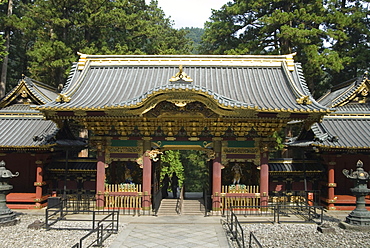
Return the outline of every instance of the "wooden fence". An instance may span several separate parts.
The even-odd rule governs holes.
[[[222,186],[221,199],[221,209],[222,211],[229,210],[231,207],[236,206],[256,206],[260,205],[260,197],[259,186],[253,185],[232,185],[230,186]]]
[[[142,189],[140,184],[105,184],[105,208],[112,209],[116,209],[123,210],[123,213],[134,214],[140,214],[140,210],[142,209],[142,193],[141,189]]]

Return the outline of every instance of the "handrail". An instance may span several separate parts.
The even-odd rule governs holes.
[[[152,207],[153,215],[155,216],[157,215],[159,208],[160,207],[163,196],[162,195],[162,186],[158,191],[153,194],[153,209]]]
[[[253,247],[252,244],[253,242],[260,248],[264,247],[260,244],[259,240],[255,237],[255,236],[251,230],[249,240],[249,248]]]
[[[184,197],[184,186],[182,186],[180,190],[180,194],[178,200],[177,198],[176,210],[177,214],[182,214],[182,210]]]
[[[208,215],[208,191],[205,186],[203,189],[203,198],[205,211],[204,212],[204,216],[207,217]]]

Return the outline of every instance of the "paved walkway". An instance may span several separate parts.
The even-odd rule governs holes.
[[[146,216],[135,217],[129,216],[125,216],[120,219],[121,223],[128,223],[128,226],[120,232],[109,248],[143,247],[174,247],[178,248],[193,247],[230,247],[225,232],[221,223],[221,217],[185,216],[158,216],[160,217]]]

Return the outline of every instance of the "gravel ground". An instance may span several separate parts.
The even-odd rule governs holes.
[[[38,247],[66,248],[71,247],[80,241],[78,240],[88,233],[88,231],[77,230],[51,230],[47,231],[42,228],[37,230],[28,228],[28,226],[37,220],[44,221],[43,216],[31,215],[19,215],[20,223],[12,226],[4,226],[0,227],[0,247],[3,248],[40,248]],[[72,222],[63,222],[63,226],[69,225],[67,226],[87,227],[91,227],[91,222]],[[115,239],[116,234],[112,234],[104,243],[105,247],[109,247],[110,243]],[[121,223],[118,231],[122,230],[123,225]],[[97,235],[94,235],[90,241]]]
[[[339,220],[331,217],[325,217],[323,224],[334,228],[334,233],[322,233],[317,230],[318,224],[247,224],[243,225],[247,239],[247,243],[249,240],[249,233],[252,231],[263,247],[271,247],[278,248],[278,247],[291,248],[344,248],[354,247],[352,248],[369,247],[370,245],[370,232],[363,232],[343,229],[338,226]]]

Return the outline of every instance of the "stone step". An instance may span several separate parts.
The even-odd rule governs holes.
[[[203,215],[204,213],[204,207],[203,200],[201,199],[192,199],[190,200],[184,200],[183,205],[183,209],[182,214],[185,215]]]
[[[163,199],[159,208],[157,215],[164,216],[174,215],[178,215],[178,213],[176,211],[177,199]]]

